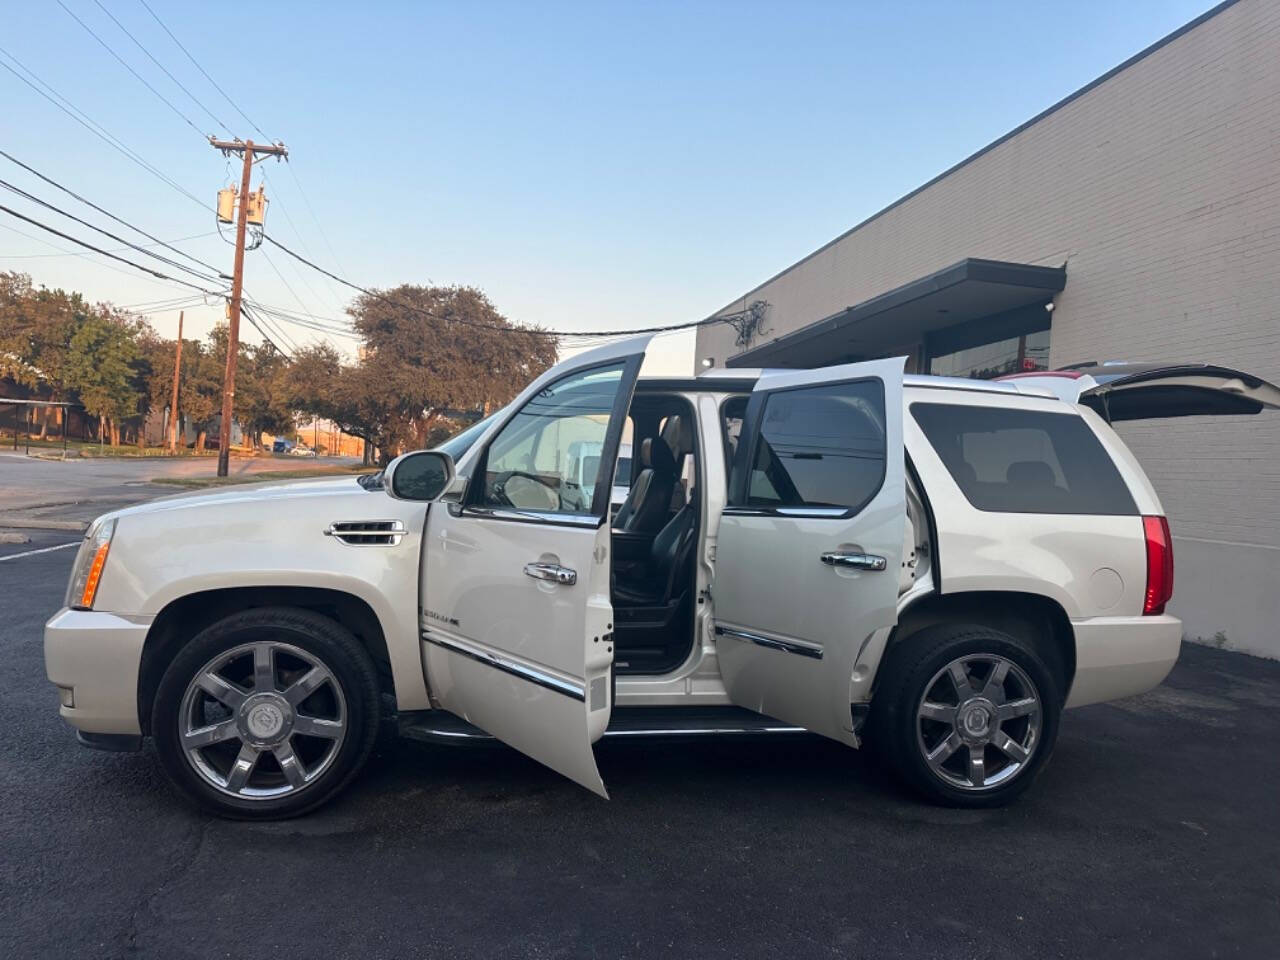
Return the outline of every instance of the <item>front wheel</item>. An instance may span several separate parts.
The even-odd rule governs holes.
[[[233,615],[203,630],[172,660],[160,683],[152,715],[152,729],[160,762],[175,785],[199,804],[221,815],[239,819],[278,819],[305,813],[329,799],[353,777],[368,757],[378,729],[379,699],[375,669],[366,651],[348,631],[330,619],[306,610],[270,607]]]
[[[1030,642],[977,624],[933,626],[903,640],[888,653],[880,686],[873,699],[870,731],[890,764],[912,786],[932,800],[951,806],[986,807],[1003,805],[1026,790],[1047,762],[1056,740],[1062,700],[1059,681]]]

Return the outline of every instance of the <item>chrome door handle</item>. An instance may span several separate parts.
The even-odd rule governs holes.
[[[875,555],[859,553],[829,552],[821,554],[820,558],[823,563],[833,567],[857,569],[873,571],[884,571],[888,563],[884,557]]]
[[[533,562],[524,565],[524,573],[533,578],[570,586],[575,584],[577,579],[576,571],[569,568],[552,563]]]

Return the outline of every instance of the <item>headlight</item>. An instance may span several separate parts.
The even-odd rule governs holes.
[[[116,520],[112,518],[95,522],[90,528],[78,551],[73,568],[66,599],[66,605],[75,609],[87,610],[92,609],[116,525]]]

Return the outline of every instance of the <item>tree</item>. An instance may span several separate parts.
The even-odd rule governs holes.
[[[423,287],[404,285],[380,295],[361,295],[348,311],[364,343],[360,362],[350,367],[336,362],[336,352],[316,352],[295,362],[294,383],[307,385],[295,393],[298,409],[337,421],[345,431],[363,438],[378,447],[384,461],[404,449],[426,446],[438,422],[453,415],[505,404],[530,380],[556,361],[556,342],[533,328],[515,327],[479,290],[469,287]]]
[[[288,400],[289,393],[288,378],[289,360],[269,343],[258,345],[246,345],[242,343],[238,360],[236,394],[236,413],[243,430],[251,437],[254,446],[262,446],[262,433],[280,434],[292,429],[294,420],[293,409]]]
[[[33,287],[29,276],[17,273],[0,273],[0,377],[8,378],[35,398],[58,400],[70,399],[66,371],[72,337],[90,310],[79,294]],[[48,427],[48,410],[40,414],[40,436],[45,437]],[[57,407],[54,412],[55,421],[60,424],[64,412]]]
[[[219,355],[216,348],[196,340],[184,340],[183,351],[183,366],[179,394],[179,407],[182,418],[194,426],[197,432],[195,446],[197,452],[204,452],[206,442],[208,422],[220,408],[225,359],[225,350]]]
[[[109,432],[112,445],[118,445],[120,420],[136,415],[141,397],[137,384],[137,367],[139,352],[135,339],[139,331],[136,324],[105,310],[86,316],[71,338],[66,366],[66,379],[77,392],[85,411],[99,419],[99,441],[104,440],[104,429]]]

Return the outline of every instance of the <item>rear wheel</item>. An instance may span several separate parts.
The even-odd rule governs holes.
[[[158,754],[169,778],[195,802],[221,815],[242,819],[273,819],[299,815],[327,801],[351,779],[367,759],[378,729],[379,698],[375,669],[366,651],[348,631],[326,617],[304,610],[271,607],[234,615],[203,630],[172,660],[160,683],[151,720]]]
[[[963,624],[931,627],[903,640],[888,653],[879,690],[873,699],[870,731],[890,764],[912,786],[933,801],[964,808],[1004,805],[1027,789],[1049,759],[1056,739],[1062,700],[1059,681],[1030,642],[980,625]]]

